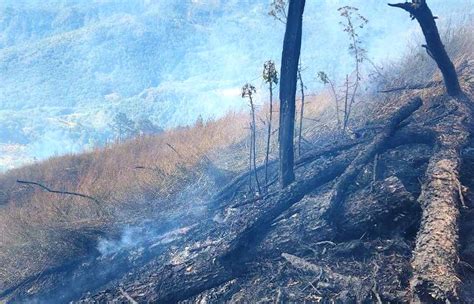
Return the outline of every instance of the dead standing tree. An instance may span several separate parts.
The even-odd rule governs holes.
[[[349,50],[352,54],[355,62],[354,76],[355,78],[351,85],[349,82],[349,77],[346,75],[346,90],[344,108],[343,131],[346,131],[349,120],[357,93],[360,87],[361,75],[361,68],[360,64],[364,61],[366,51],[362,46],[362,42],[359,38],[358,29],[363,29],[368,22],[368,20],[358,12],[358,8],[350,6],[345,6],[338,9],[338,10],[345,21],[341,23],[343,27],[343,31],[347,33],[350,41],[349,46]],[[351,87],[352,91],[349,98],[349,89]]]
[[[401,8],[409,12],[412,18],[417,20],[421,28],[427,44],[423,46],[431,57],[434,59],[443,76],[447,92],[451,96],[456,96],[461,93],[461,89],[456,71],[454,65],[449,57],[441,40],[435,20],[436,19],[433,15],[425,0],[413,0],[410,4],[409,2],[394,4],[388,4],[391,6]]]
[[[297,82],[297,74],[301,47],[302,29],[302,21],[305,4],[305,0],[290,0],[289,5],[282,55],[280,90],[280,104],[279,153],[279,172],[280,186],[284,188],[293,182],[295,178],[294,169],[294,135],[295,113],[295,98]]]
[[[303,68],[301,62],[301,58],[300,60],[297,72],[297,80],[299,84],[300,94],[301,92],[300,105],[300,111],[297,147],[298,147],[298,155],[301,155],[301,151],[302,133],[304,114],[305,98],[305,90],[306,86],[304,84],[302,76],[302,72]],[[288,16],[287,14],[288,4],[286,0],[275,0],[270,4],[271,9],[268,14],[277,20],[286,25]]]
[[[349,51],[354,60],[354,69],[352,73],[353,77],[348,74],[345,77],[343,88],[343,92],[339,93],[336,89],[333,83],[327,74],[323,71],[318,72],[317,78],[325,85],[329,85],[335,101],[336,109],[337,127],[345,133],[349,123],[353,107],[356,101],[357,95],[360,88],[360,83],[362,79],[362,64],[366,59],[366,52],[362,41],[359,37],[359,30],[363,29],[368,22],[367,18],[360,14],[358,8],[350,6],[345,6],[338,9],[340,15],[344,19],[340,23],[343,27],[343,31],[348,34],[349,42]],[[342,119],[339,117],[342,111]],[[339,104],[340,100],[343,104]]]
[[[269,88],[269,116],[268,121],[267,140],[266,144],[265,165],[265,185],[268,185],[268,165],[270,149],[271,141],[272,126],[273,108],[273,85],[278,85],[278,73],[275,67],[275,63],[270,60],[264,63],[263,76],[264,81],[268,84]]]
[[[261,194],[261,189],[258,177],[256,162],[256,126],[255,105],[253,99],[253,94],[257,93],[254,86],[248,83],[242,87],[242,92],[241,94],[242,98],[248,98],[250,110],[251,118],[250,130],[251,134],[250,141],[250,169],[252,172],[252,165],[253,167],[254,175],[257,186],[258,193]],[[250,178],[250,185],[251,183],[251,176]]]
[[[300,102],[300,116],[299,120],[298,141],[298,156],[301,156],[302,152],[301,151],[302,133],[303,125],[304,114],[305,98],[305,90],[306,86],[304,84],[301,72],[302,70],[301,59],[298,68],[298,81],[299,81],[301,97]]]

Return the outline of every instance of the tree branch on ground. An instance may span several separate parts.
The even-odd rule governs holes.
[[[40,183],[32,181],[18,180],[17,179],[17,183],[37,186],[48,192],[53,193],[59,194],[76,196],[89,199],[96,203],[96,204],[100,206],[102,204],[97,199],[91,196],[75,192],[56,190],[50,189],[50,188]]]
[[[430,82],[423,84],[406,85],[402,87],[390,88],[378,91],[378,93],[388,93],[397,92],[405,90],[420,90],[434,87],[440,84],[441,84],[441,82],[435,81],[430,81]]]
[[[344,204],[348,188],[352,183],[361,170],[361,168],[374,158],[376,154],[380,152],[384,147],[401,122],[407,118],[423,104],[420,98],[415,98],[400,108],[397,112],[390,120],[387,125],[374,139],[372,143],[363,150],[339,178],[333,190],[330,200],[326,218],[335,223],[338,227],[338,221],[342,219],[336,214],[340,214]]]

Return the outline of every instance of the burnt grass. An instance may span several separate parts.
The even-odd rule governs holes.
[[[435,149],[428,130],[445,111],[434,100],[424,100],[424,105],[399,125],[374,159],[364,165],[347,190],[343,210],[338,214],[337,227],[326,216],[332,190],[339,176],[344,173],[347,167],[381,131],[394,110],[389,110],[378,118],[356,139],[341,137],[330,143],[316,142],[297,162],[297,185],[285,192],[277,190],[277,164],[272,162],[269,168],[270,176],[268,189],[259,195],[249,191],[248,172],[236,177],[218,193],[203,204],[205,211],[194,216],[185,215],[177,220],[154,220],[144,223],[139,229],[154,231],[153,235],[136,244],[105,255],[97,250],[96,244],[90,244],[91,253],[89,257],[43,272],[2,293],[0,297],[12,303],[31,301],[42,303],[65,303],[71,301],[81,303],[176,303],[219,303],[223,302],[258,303],[278,303],[297,302],[322,303],[405,303],[410,301],[411,261],[421,217],[421,208],[417,200],[420,195],[425,172]],[[461,209],[459,274],[461,281],[460,300],[469,304],[474,298],[474,240],[472,234],[474,227],[474,198],[468,190],[474,188],[474,143],[472,139],[462,152],[462,165],[460,174],[465,200]],[[273,208],[283,201],[288,200],[281,208]],[[261,167],[258,173],[262,181],[264,172]]]

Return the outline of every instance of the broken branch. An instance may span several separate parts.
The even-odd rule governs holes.
[[[138,302],[133,299],[124,289],[120,287],[119,290],[122,295],[132,304],[138,304]]]
[[[402,87],[390,88],[385,89],[380,91],[377,92],[379,93],[389,93],[401,91],[406,90],[420,90],[434,87],[442,83],[438,82],[439,81],[430,81],[429,83],[423,84],[407,85]]]
[[[93,201],[98,205],[100,205],[100,202],[95,198],[91,196],[79,193],[67,191],[54,190],[49,188],[46,186],[37,182],[20,180],[17,180],[17,183],[21,184],[25,184],[37,186],[48,192],[53,193],[60,194],[77,196],[79,197],[86,198]]]
[[[421,28],[426,41],[426,45],[424,45],[428,53],[435,61],[442,74],[448,95],[457,96],[462,92],[454,64],[449,57],[441,40],[435,20],[436,19],[433,15],[425,0],[414,0],[410,3],[408,2],[404,3],[390,4],[388,5],[392,7],[397,7],[409,12],[412,18],[417,20]]]

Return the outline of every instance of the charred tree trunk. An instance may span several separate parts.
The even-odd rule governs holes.
[[[280,96],[280,104],[279,153],[279,162],[280,166],[279,171],[281,188],[284,188],[293,182],[295,178],[294,171],[294,140],[295,108],[295,98],[297,82],[297,75],[300,52],[301,48],[302,26],[302,20],[305,4],[305,0],[290,0],[283,47],[281,69]]]
[[[428,53],[435,61],[441,71],[448,94],[452,96],[456,96],[460,94],[461,90],[457,74],[454,65],[450,59],[441,40],[435,20],[436,19],[433,15],[425,0],[413,0],[412,3],[408,3],[388,4],[393,7],[398,7],[403,9],[410,13],[412,19],[416,19],[420,25],[427,44],[422,47],[425,47]]]
[[[363,151],[356,158],[347,169],[339,178],[334,188],[330,201],[327,213],[327,217],[329,221],[339,225],[341,211],[343,208],[348,188],[353,182],[364,166],[376,156],[387,144],[390,138],[394,133],[401,122],[407,118],[423,104],[420,98],[415,98],[398,110],[396,114],[389,120],[387,127],[376,136],[371,144]]]
[[[267,200],[276,200],[267,208],[265,208],[261,215],[251,224],[235,239],[227,256],[232,257],[230,260],[238,258],[263,237],[265,232],[273,220],[294,204],[300,200],[312,189],[314,189],[340,176],[338,180],[325,217],[330,221],[340,224],[336,219],[340,219],[344,213],[343,202],[347,192],[347,188],[361,170],[362,167],[378,153],[386,148],[390,139],[401,123],[414,112],[421,107],[422,103],[420,97],[412,100],[407,104],[400,108],[391,118],[385,130],[381,132],[365,150],[358,154],[356,158],[352,161],[353,157],[349,154],[340,155],[321,168],[314,169],[309,175],[309,177],[303,177],[301,181],[296,182],[287,188],[275,194],[276,198],[269,197]]]

